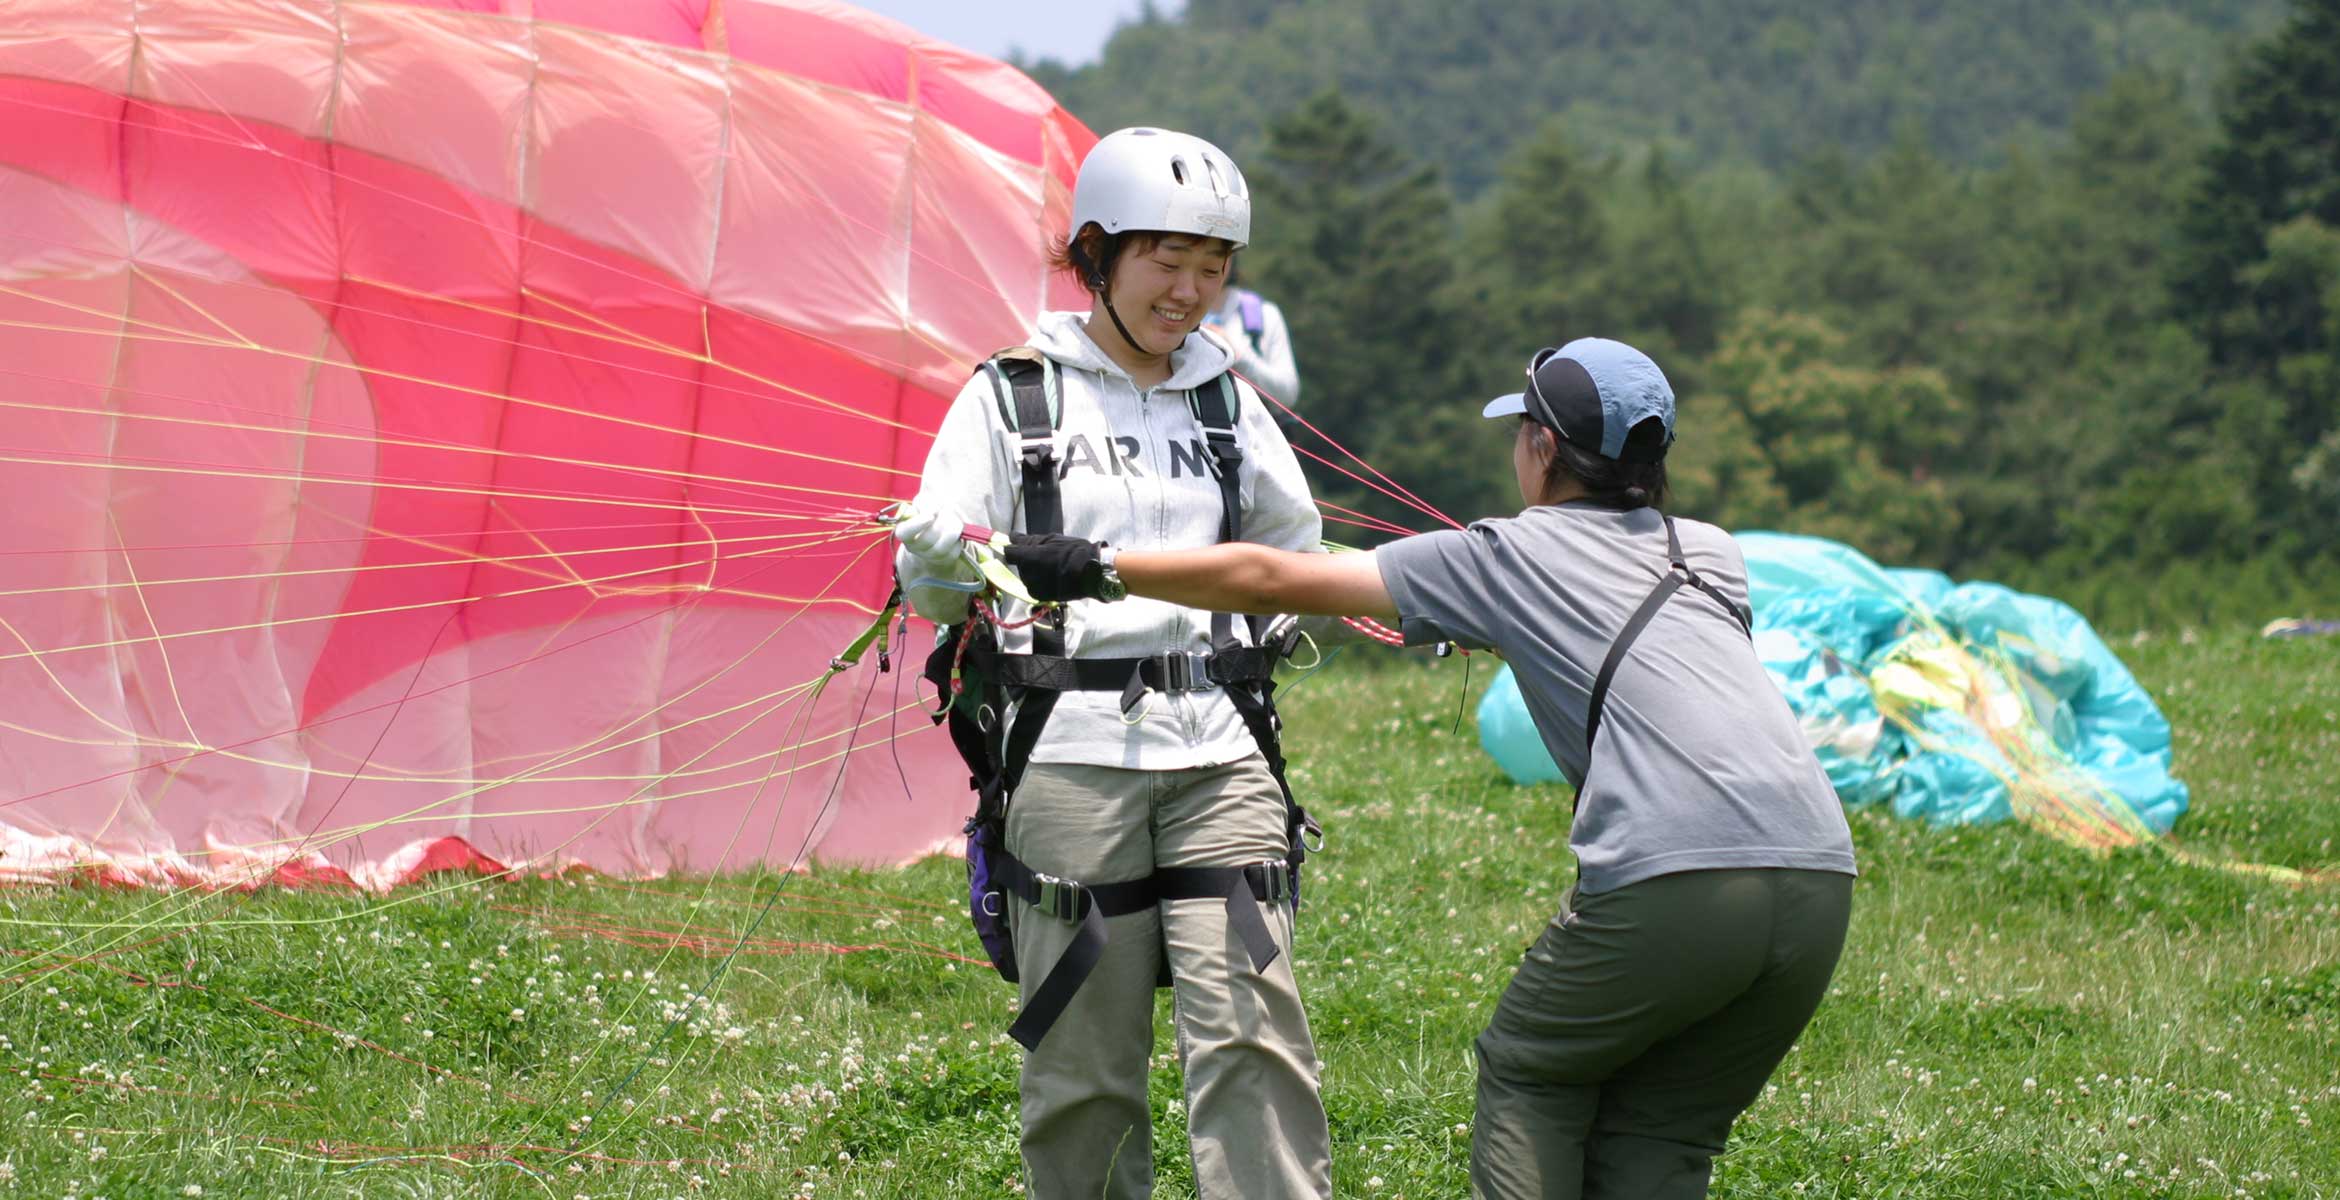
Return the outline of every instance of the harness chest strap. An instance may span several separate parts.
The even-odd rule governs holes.
[[[1234,640],[1232,614],[1212,613],[1208,661],[1230,660],[1197,673],[1178,662],[1195,656],[1174,654],[1132,659],[1066,660],[1062,607],[1034,627],[1032,655],[1003,655],[1003,663],[1028,658],[1066,663],[1102,662],[1115,664],[1122,674],[1107,681],[1100,668],[1081,666],[1074,687],[1063,681],[1076,678],[1053,664],[1003,682],[1039,691],[1121,690],[1123,712],[1133,711],[1147,691],[1195,690],[1232,683],[1257,683],[1270,675],[1244,659],[1249,648]],[[1063,533],[1063,514],[1054,434],[1062,412],[1054,362],[1036,351],[1020,347],[988,359],[982,368],[992,378],[1003,416],[1016,424],[1024,529],[1030,533]],[[1223,374],[1188,393],[1188,405],[1203,433],[1205,461],[1221,492],[1220,542],[1239,541],[1242,535],[1241,471],[1245,458],[1237,432],[1237,395],[1231,375]]]
[[[996,388],[1006,383],[1004,399],[1011,403],[1019,434],[1020,499],[1028,533],[1059,533],[1064,528],[1054,431],[1062,411],[1055,362],[1026,347],[996,355],[985,363]],[[1014,791],[1059,695],[1056,691],[1032,690],[1020,695],[1013,728],[998,746],[1002,801]],[[1065,610],[1061,606],[1032,626],[1033,653],[1061,657],[1065,651]]]

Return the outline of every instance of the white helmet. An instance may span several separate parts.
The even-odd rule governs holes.
[[[1249,241],[1251,210],[1248,188],[1235,163],[1213,144],[1192,135],[1154,128],[1140,127],[1118,130],[1101,139],[1083,160],[1074,191],[1072,230],[1075,235],[1093,221],[1111,235],[1136,230],[1218,237],[1240,248]]]

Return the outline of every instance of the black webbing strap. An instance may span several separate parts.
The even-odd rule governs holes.
[[[1701,577],[1693,573],[1688,576],[1689,585],[1707,594],[1723,607],[1725,611],[1741,628],[1743,633],[1752,636],[1752,619],[1750,611],[1742,608]]]
[[[1273,649],[1265,659],[1266,669],[1256,683],[1239,683],[1224,690],[1253,736],[1285,801],[1289,844],[1288,863],[1293,902],[1297,906],[1300,867],[1307,854],[1305,842],[1309,835],[1321,836],[1321,829],[1297,802],[1288,783],[1280,741],[1281,724],[1274,707]],[[1244,458],[1237,433],[1240,397],[1234,375],[1224,372],[1207,386],[1190,391],[1190,406],[1205,435],[1205,451],[1222,493],[1221,543],[1237,542],[1242,538],[1241,468]],[[1233,637],[1232,616],[1213,612],[1211,635],[1215,658],[1231,658],[1244,652]],[[1256,617],[1252,622],[1255,641],[1261,625]]]
[[[1241,468],[1245,457],[1237,435],[1237,396],[1232,374],[1223,374],[1190,392],[1190,406],[1204,434],[1206,459],[1220,488],[1222,497],[1222,518],[1219,541],[1223,543],[1240,540],[1242,531],[1240,486]]]
[[[1700,590],[1715,600],[1744,632],[1751,633],[1751,617],[1716,588],[1695,573],[1687,563],[1673,518],[1669,514],[1662,519],[1667,538],[1670,569],[1633,614],[1609,649],[1600,668],[1590,695],[1586,725],[1588,768],[1591,748],[1600,726],[1606,697],[1615,674],[1630,647],[1668,599],[1685,584]]]
[[[1002,848],[993,855],[991,881],[996,888],[1023,901],[1037,913],[1077,924],[1074,939],[1035,990],[1031,998],[1008,1029],[1009,1035],[1028,1050],[1035,1049],[1100,960],[1107,941],[1104,919],[1144,910],[1156,904],[1156,892],[1151,878],[1112,884],[1088,885],[1035,872]]]
[[[1262,862],[1239,867],[1159,867],[1153,877],[1159,900],[1224,898],[1227,920],[1242,942],[1255,971],[1265,974],[1280,952],[1263,914],[1264,907],[1289,900],[1290,867],[1282,862]]]
[[[997,676],[1006,685],[1054,691],[1122,691],[1136,680],[1149,690],[1188,691],[1232,684],[1257,684],[1272,677],[1276,653],[1271,648],[1246,646],[1211,654],[1171,654],[1134,658],[1077,658],[1040,654],[1002,656]]]
[[[1321,833],[1297,805],[1286,779],[1286,762],[1281,750],[1281,723],[1273,704],[1274,681],[1271,677],[1255,687],[1229,687],[1225,693],[1259,746],[1264,760],[1285,798],[1292,839],[1290,860],[1296,865],[1306,856],[1301,837],[1302,832]]]
[[[1189,391],[1189,405],[1203,433],[1206,461],[1220,488],[1222,504],[1219,544],[1238,542],[1242,536],[1241,470],[1245,458],[1237,434],[1238,395],[1232,373],[1222,373],[1209,383]],[[1210,640],[1215,650],[1224,648],[1234,641],[1231,614],[1212,613]]]
[[[985,365],[1008,383],[1019,441],[1018,458],[1025,532],[1038,534],[1063,532],[1063,517],[1055,439],[1056,415],[1048,399],[1050,363],[1025,357],[996,356]],[[1061,608],[1055,616],[1041,620],[1033,626],[1034,651],[1059,656],[1065,651]]]
[[[1050,402],[1049,372],[1054,368],[1045,358],[1007,354],[991,358],[985,366],[1008,385],[1008,400],[1018,432],[1021,504],[1027,533],[1061,533],[1063,520],[1055,437],[1056,414]],[[1056,693],[1009,692],[1015,716],[1000,747],[999,772],[1001,805],[1014,791],[1056,701]],[[1043,655],[1062,656],[1064,649],[1062,610],[1033,624],[1033,650]],[[1001,654],[996,665],[1002,682],[1011,684],[1008,667],[1022,656]]]
[[[1013,795],[1040,735],[1057,701],[1059,693],[1053,690],[1033,690],[1024,692],[1014,708],[1014,716],[1000,749],[998,794],[1002,813],[1008,798]],[[1002,655],[1000,661],[1003,666],[1019,657]]]
[[[1076,924],[1073,938],[1007,1031],[1026,1050],[1034,1050],[1099,963],[1108,940],[1104,920],[1154,907],[1162,900],[1224,898],[1229,924],[1239,936],[1256,971],[1265,972],[1280,952],[1261,912],[1262,905],[1281,902],[1291,894],[1287,865],[1273,862],[1237,867],[1166,867],[1143,879],[1100,885],[1085,884],[1033,871],[1010,853],[994,851],[991,880],[996,888],[1023,901],[1038,915]]]
[[[1062,532],[1062,516],[1055,437],[1056,415],[1048,399],[1048,365],[1045,359],[1009,351],[986,361],[983,369],[992,376],[1004,416],[1012,420],[1018,435],[1017,461],[1021,476],[1020,501],[1024,509],[1026,531],[1036,533]]]
[[[1670,571],[1647,596],[1612,643],[1601,666],[1590,696],[1586,728],[1588,763],[1592,745],[1599,728],[1606,696],[1616,671],[1629,648],[1667,600],[1685,582],[1681,574]]]

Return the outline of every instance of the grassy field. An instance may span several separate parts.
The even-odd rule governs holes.
[[[904,871],[658,881],[451,882],[381,900],[312,893],[210,896],[68,890],[0,892],[0,1071],[0,1197],[995,1197],[1015,1192],[1015,1047],[1000,1035],[1013,993],[985,968],[949,957],[979,953],[955,906],[960,865],[933,860]],[[2340,884],[2297,889],[2139,852],[2094,859],[2018,828],[1937,830],[1863,813],[1853,820],[1863,865],[1851,945],[1820,1018],[1740,1127],[1715,1191],[1726,1197],[2340,1197]],[[1454,721],[1464,693],[1460,663],[1364,672],[1347,662],[1300,685],[1288,708],[1298,780],[1333,836],[1311,873],[1298,958],[1321,1048],[1341,1196],[1461,1197],[1471,1116],[1468,1040],[1570,881],[1564,790],[1510,788]],[[2340,861],[2340,642],[2260,642],[2237,633],[2121,647],[2178,727],[2179,769],[2197,795],[2180,839],[2199,853],[2305,867]],[[1163,1033],[1154,1081],[1162,1195],[1188,1195],[1178,1080]],[[694,1003],[736,947],[720,986]]]

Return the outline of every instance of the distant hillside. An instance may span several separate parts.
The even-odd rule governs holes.
[[[1097,130],[1148,122],[1186,127],[1244,150],[1275,116],[1329,86],[1385,121],[1411,154],[1436,163],[1465,197],[1486,186],[1513,139],[1558,112],[1583,146],[1618,147],[1664,141],[1695,164],[1737,160],[1777,168],[1828,148],[1864,155],[1907,125],[1949,159],[1986,160],[2011,141],[2064,130],[2078,101],[2125,67],[2149,65],[2181,74],[2200,98],[2237,43],[2275,28],[2291,7],[2285,0],[1902,0],[1359,0],[1191,0],[1179,19],[1144,19],[1117,32],[1099,63],[1074,71],[1046,61],[1026,68]]]

